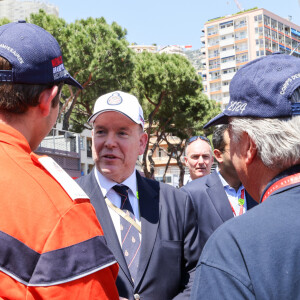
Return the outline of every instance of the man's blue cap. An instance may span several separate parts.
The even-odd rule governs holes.
[[[291,103],[291,97],[293,93],[300,85],[300,59],[294,56],[277,53],[273,54],[259,58],[250,62],[237,71],[230,83],[230,100],[224,111],[204,125],[204,128],[220,124],[228,124],[228,117],[245,117],[268,118],[279,118],[290,117],[294,115],[300,115],[300,103]]]
[[[51,34],[42,28],[36,25],[28,23],[24,21],[20,21],[0,26],[0,56],[9,61],[12,66],[12,70],[0,70],[0,82],[10,82],[24,84],[56,84],[63,82],[81,89],[82,87],[68,72],[65,68],[63,63],[61,50],[57,41]]]

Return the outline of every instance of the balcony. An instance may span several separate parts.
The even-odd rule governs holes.
[[[209,70],[218,69],[220,68],[220,65],[218,64],[212,64],[214,65],[209,65]]]
[[[213,86],[210,88],[210,92],[212,93],[221,92],[221,86]]]
[[[224,95],[222,98],[222,108],[225,108],[228,103],[229,103],[230,97],[228,96],[225,97]]]
[[[205,36],[201,36],[200,39],[201,42],[205,44]]]
[[[201,54],[205,55],[206,53],[206,48],[204,47],[202,47],[200,48]]]
[[[247,26],[247,22],[242,22],[244,23],[240,23],[235,25],[235,29],[243,28]]]
[[[204,65],[206,65],[206,58],[205,57],[201,57],[200,60],[200,62]]]
[[[235,68],[236,66],[236,61],[234,60],[230,61],[222,63],[221,64],[221,69],[226,69]]]
[[[224,93],[228,93],[229,91],[229,85],[223,85],[222,88],[222,92]]]
[[[232,79],[235,74],[235,72],[231,72],[231,73],[222,74],[221,77],[222,81],[228,81]]]
[[[231,50],[222,51],[220,52],[220,56],[221,58],[233,56],[235,55],[235,49],[231,49]]]
[[[79,134],[67,131],[55,129],[52,129],[50,133],[44,138],[39,146],[35,151],[36,154],[41,155],[47,155],[53,158],[56,163],[60,165],[71,177],[76,177],[80,176],[80,141]]]
[[[230,26],[219,30],[220,37],[222,35],[224,35],[229,34],[234,32],[234,27],[232,26]]]
[[[219,43],[220,47],[226,46],[229,45],[234,44],[235,41],[234,38],[228,38],[226,39],[221,40],[223,39],[221,39]]]

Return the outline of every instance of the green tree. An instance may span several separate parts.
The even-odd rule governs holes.
[[[148,178],[153,176],[155,166],[152,155],[163,139],[167,140],[168,134],[173,134],[179,137],[182,142],[177,147],[169,145],[168,155],[174,157],[181,153],[177,160],[179,167],[181,160],[180,158],[184,151],[184,140],[190,135],[200,131],[204,122],[213,114],[217,114],[218,108],[215,103],[210,101],[202,93],[202,85],[200,77],[190,63],[184,56],[175,54],[162,54],[146,52],[136,55],[135,79],[135,83],[133,91],[139,98],[142,104],[147,122],[147,130],[148,136],[155,136],[155,143],[148,155],[150,138],[143,156],[143,171]],[[147,157],[150,163],[150,172],[148,169]],[[182,166],[183,172],[184,174],[184,166]]]
[[[47,15],[43,10],[36,14],[31,15],[30,22],[39,25],[51,33],[58,41],[61,46],[64,57],[64,63],[69,72],[83,85],[84,90],[80,91],[68,86],[64,88],[63,93],[66,100],[61,112],[63,115],[63,129],[68,130],[71,123],[72,125],[72,130],[81,131],[83,128],[88,116],[91,115],[94,104],[97,98],[103,94],[115,90],[129,91],[132,84],[132,76],[134,67],[133,58],[133,53],[128,47],[128,43],[126,39],[127,31],[114,22],[111,25],[107,24],[104,18],[92,18],[77,20],[73,23],[67,24],[64,20],[51,15]]]
[[[3,18],[1,19],[0,20],[0,26],[2,26],[3,25],[12,22],[7,18]]]

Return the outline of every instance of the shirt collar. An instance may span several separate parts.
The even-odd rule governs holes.
[[[235,189],[231,187],[223,177],[220,172],[218,167],[217,165],[216,170],[218,175],[220,179],[225,190],[233,189],[233,190]],[[241,183],[237,192],[238,193],[242,192],[241,191],[244,187]]]
[[[6,143],[13,145],[17,147],[22,148],[22,150],[28,152],[26,153],[31,153],[31,150],[29,144],[27,140],[22,133],[17,130],[9,125],[8,124],[0,123],[0,141],[4,141]]]
[[[229,187],[229,185],[225,179],[224,179],[219,170],[218,165],[216,168],[216,171],[222,183],[223,187]]]
[[[94,168],[95,172],[95,176],[101,189],[103,195],[105,198],[107,194],[113,186],[122,184],[128,186],[134,195],[138,194],[137,193],[137,182],[135,170],[133,172],[130,176],[121,183],[117,183],[101,174],[97,169],[98,168]]]

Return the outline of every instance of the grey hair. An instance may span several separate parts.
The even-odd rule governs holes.
[[[287,168],[298,162],[300,157],[300,116],[294,116],[291,118],[284,118],[278,119],[264,118],[260,119],[252,118],[230,118],[230,130],[233,132],[232,137],[235,143],[238,142],[241,136],[242,132],[247,132],[256,145],[258,154],[264,165],[270,168]]]

